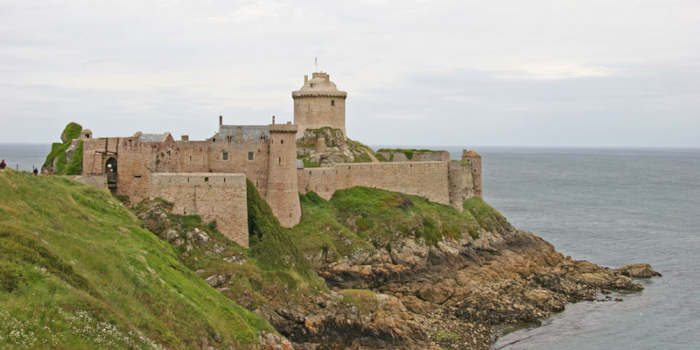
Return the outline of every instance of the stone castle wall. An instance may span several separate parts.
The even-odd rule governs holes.
[[[371,187],[421,196],[434,202],[451,205],[462,211],[462,201],[472,196],[481,196],[481,157],[474,151],[465,151],[460,162],[451,162],[447,152],[442,151],[409,153],[390,151],[382,156],[392,162],[356,163],[345,163],[323,168],[297,169],[296,137],[304,137],[304,130],[328,127],[341,130],[343,137],[347,138],[345,124],[345,104],[348,93],[337,89],[327,73],[314,72],[310,80],[305,75],[303,87],[291,93],[294,101],[294,124],[274,124],[274,117],[271,125],[223,125],[223,117],[219,116],[219,131],[211,138],[201,141],[190,141],[185,134],[180,141],[175,141],[170,134],[136,134],[130,137],[92,138],[92,131],[86,130],[80,135],[83,142],[83,180],[98,186],[105,184],[114,193],[128,196],[134,203],[150,197],[161,197],[175,203],[176,211],[185,214],[199,214],[206,220],[217,220],[221,231],[235,241],[247,246],[247,219],[245,200],[245,178],[251,181],[265,199],[282,225],[288,227],[295,225],[300,221],[301,211],[298,194],[312,191],[329,200],[336,190],[359,186]],[[327,145],[323,142],[319,150]]]
[[[242,174],[214,173],[154,173],[151,177],[151,196],[161,198],[174,203],[173,211],[178,214],[185,215],[199,214],[205,222],[215,220],[219,231],[226,237],[243,246],[248,247],[247,199],[246,190],[246,176]]]
[[[118,183],[111,189],[117,194],[129,196],[133,203],[152,196],[153,175],[164,173],[240,173],[245,175],[265,198],[283,226],[292,226],[299,222],[301,213],[297,189],[296,165],[295,124],[269,125],[270,132],[268,138],[251,139],[221,138],[214,137],[204,141],[174,141],[170,135],[158,142],[141,142],[138,135],[122,138],[94,138],[84,141],[83,175],[105,175],[109,178],[107,163],[110,158],[115,158],[117,167],[116,178]]]
[[[355,163],[339,164],[333,167],[323,168],[310,168],[297,170],[300,193],[315,192],[320,196],[326,199],[330,199],[335,191],[356,186],[372,187],[387,190],[422,196],[437,203],[450,204],[448,169],[448,162],[384,162],[382,163]]]
[[[381,156],[388,161],[395,162],[404,162],[411,161],[415,162],[434,161],[450,161],[450,156],[449,152],[445,151],[412,152],[412,158],[408,159],[405,153],[398,151],[394,151],[390,150],[388,151],[380,151],[376,153]]]

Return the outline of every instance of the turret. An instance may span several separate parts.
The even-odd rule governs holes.
[[[301,89],[292,92],[292,96],[294,101],[294,122],[298,127],[297,138],[303,137],[305,129],[315,129],[325,127],[340,129],[347,138],[345,123],[345,101],[347,96],[347,92],[338,90],[335,84],[331,82],[328,74],[321,72],[314,72],[310,80],[305,74],[304,79],[304,83]]]
[[[482,159],[480,155],[476,151],[470,150],[463,150],[462,159],[463,163],[465,161],[470,163],[472,170],[472,174],[474,181],[474,187],[475,195],[482,198]]]
[[[278,218],[282,226],[289,227],[296,225],[299,221],[301,217],[301,212],[298,192],[297,179],[296,142],[297,126],[288,122],[287,124],[273,124],[269,125],[270,140],[269,141],[269,168],[267,186],[266,199],[272,210],[274,215]]]

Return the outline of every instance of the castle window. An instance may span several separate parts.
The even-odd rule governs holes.
[[[222,152],[222,159],[224,160],[228,160],[228,152]]]
[[[278,162],[280,165],[281,163],[281,157],[279,157]]]
[[[334,100],[331,100],[331,106],[332,106],[336,105],[334,104]]]
[[[284,140],[280,140],[280,144],[283,144],[284,142]]]
[[[208,182],[209,181],[209,177],[205,177],[204,180],[204,182]]]
[[[254,161],[254,152],[248,152],[248,160],[252,161],[253,159]]]

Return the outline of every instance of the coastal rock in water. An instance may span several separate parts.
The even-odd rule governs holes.
[[[660,273],[652,269],[651,265],[643,263],[639,263],[633,264],[626,265],[615,270],[617,272],[625,276],[633,278],[649,278],[657,276],[662,276]]]

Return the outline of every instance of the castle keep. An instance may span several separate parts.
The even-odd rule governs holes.
[[[310,80],[305,75],[303,87],[292,93],[294,104],[294,123],[276,124],[274,120],[269,125],[225,125],[219,116],[219,131],[206,140],[191,141],[186,134],[176,141],[170,133],[148,134],[137,132],[133,136],[94,138],[90,130],[84,130],[80,136],[83,143],[83,173],[79,180],[93,184],[105,184],[115,194],[128,196],[133,202],[158,197],[175,203],[174,210],[181,214],[199,214],[206,220],[216,220],[220,231],[227,237],[244,246],[248,246],[246,191],[246,178],[252,183],[266,200],[282,225],[288,227],[296,225],[301,219],[299,193],[315,192],[328,200],[336,190],[359,186],[372,187],[423,196],[432,201],[452,206],[462,211],[462,202],[469,197],[482,195],[481,180],[481,157],[474,151],[465,151],[460,161],[451,161],[447,152],[416,153],[411,159],[399,156],[381,157],[387,162],[339,163],[324,167],[305,168],[297,158],[297,138],[306,131],[327,127],[340,130],[345,139],[345,101],[348,93],[338,90],[327,73],[316,72]]]

